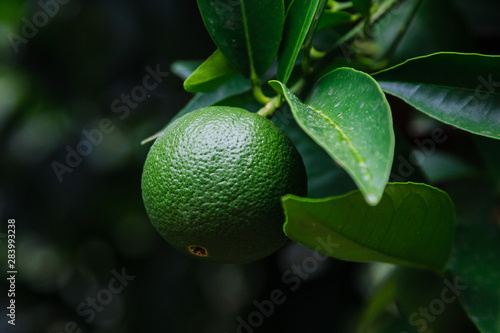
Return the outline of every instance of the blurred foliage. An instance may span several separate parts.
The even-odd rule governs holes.
[[[182,79],[169,74],[137,104],[127,104],[123,94],[137,94],[150,68],[166,72],[175,60],[204,60],[215,50],[194,1],[165,1],[69,0],[52,7],[54,14],[25,42],[12,45],[13,33],[20,37],[30,21],[43,18],[41,5],[55,2],[1,0],[0,5],[0,231],[5,232],[6,219],[15,218],[17,241],[16,327],[7,324],[7,316],[0,316],[0,332],[71,332],[72,321],[84,332],[234,332],[240,324],[238,317],[247,320],[275,289],[281,290],[286,298],[255,332],[350,332],[362,303],[373,294],[370,289],[377,279],[361,265],[331,260],[321,261],[314,272],[302,277],[293,271],[314,255],[310,250],[291,243],[268,259],[247,265],[221,266],[197,262],[178,253],[162,240],[152,227],[143,208],[140,187],[142,166],[149,147],[139,142],[160,130],[192,97],[182,89]],[[398,48],[395,59],[436,51],[469,51],[500,55],[500,7],[495,0],[448,0],[443,2],[426,1]],[[424,174],[439,181],[452,195],[463,221],[474,221],[476,214],[491,220],[492,207],[499,204],[498,195],[489,183],[475,181],[475,177],[486,169],[498,179],[497,158],[482,159],[470,135],[445,127],[449,140],[438,148],[443,153],[424,165]],[[409,143],[409,147],[399,147],[400,151],[409,151],[415,139],[427,137],[436,123],[390,98],[398,131]],[[114,273],[124,270],[135,278],[88,322],[77,310],[80,305],[108,288]],[[449,164],[448,154],[457,154],[463,166],[456,173],[461,183],[449,183],[432,169]],[[54,161],[65,165],[70,150],[88,154],[62,175],[62,182],[54,170]],[[85,150],[81,143],[89,132],[102,129],[103,119],[110,119],[111,125],[98,143]],[[317,188],[316,196],[346,191],[353,187],[338,170],[339,190]],[[378,50],[391,42],[391,29],[389,24],[376,38]],[[6,242],[1,240],[0,268],[5,271]],[[287,128],[291,135],[301,136],[292,124]],[[8,284],[3,278],[0,287],[3,296]],[[0,306],[5,309],[7,298],[2,296]],[[416,170],[411,177],[418,178],[422,173]],[[392,331],[402,328],[396,321]],[[333,37],[325,36],[323,43]]]

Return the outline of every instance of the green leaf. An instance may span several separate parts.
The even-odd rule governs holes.
[[[472,52],[477,49],[474,42],[468,25],[463,19],[463,15],[446,1],[422,0],[407,0],[402,2],[398,1],[396,6],[385,19],[381,19],[370,25],[370,42],[374,43],[372,49],[374,58],[382,61],[383,55],[389,56],[390,67],[411,58],[447,50],[453,50],[457,52]],[[398,42],[398,35],[402,32],[404,33]],[[408,26],[406,32],[404,32],[404,26]],[[444,11],[448,15],[441,15]],[[411,13],[416,9],[417,13]]]
[[[226,57],[218,50],[217,50],[204,62],[185,80],[184,85],[185,90],[189,92],[209,92],[214,90],[227,81],[238,74],[236,70]]]
[[[141,144],[144,144],[157,138],[170,123],[176,119],[188,113],[203,107],[214,105],[220,101],[232,96],[240,94],[251,89],[250,84],[246,79],[241,76],[237,76],[224,84],[214,91],[207,93],[197,93],[165,126],[159,131],[150,137],[142,141]]]
[[[372,0],[352,0],[353,5],[358,12],[359,12],[365,17],[369,19],[370,15],[370,11],[372,4]]]
[[[170,65],[170,71],[183,80],[186,80],[202,63],[201,61],[195,60],[179,60],[181,61],[176,61]]]
[[[364,195],[368,203],[375,206],[380,199],[390,174],[394,151],[394,137],[390,109],[383,93],[373,79],[367,74],[347,68],[340,68],[324,76],[317,82],[310,95],[304,104],[284,85],[276,80],[270,82],[273,88],[284,96],[290,106],[294,116],[301,128],[339,164],[347,171]]]
[[[424,184],[404,183],[390,183],[386,188],[379,204],[374,207],[366,204],[359,190],[342,196],[319,199],[302,198],[288,194],[282,198],[286,219],[284,230],[287,236],[293,240],[320,253],[343,260],[358,262],[377,261],[423,268],[428,268],[442,272],[447,262],[454,237],[455,215],[453,203],[446,193],[436,188]]]
[[[395,280],[392,274],[376,288],[373,294],[369,296],[364,306],[360,312],[356,321],[356,328],[355,332],[361,333],[370,332],[378,332],[377,328],[381,326],[381,322],[387,326],[388,319],[386,318],[387,308],[394,303],[395,291]]]
[[[222,100],[234,95],[240,94],[251,89],[249,82],[241,76],[237,76],[226,83],[214,91],[207,93],[202,93],[196,94],[193,98],[184,108],[180,110],[172,120],[172,121],[181,116],[190,112],[198,109],[204,107],[213,105]]]
[[[457,230],[456,244],[450,261],[449,270],[458,281],[460,286],[459,293],[462,304],[469,316],[482,333],[496,333],[500,332],[500,235],[498,228],[489,227],[478,227],[477,223],[472,226],[466,227],[459,227]]]
[[[294,1],[295,0],[284,0],[285,18],[290,8]]]
[[[277,79],[286,84],[291,74],[296,62],[299,53],[308,33],[314,18],[320,2],[319,0],[294,0],[288,12],[283,33],[283,38],[278,56]]]
[[[453,289],[454,280],[447,277],[437,275],[433,272],[404,267],[398,267],[395,271],[394,275],[396,282],[395,301],[399,312],[413,327],[412,332],[432,333],[451,332],[477,332],[474,326],[461,306],[455,293],[461,291]]]
[[[476,54],[452,53],[438,53],[430,55],[411,59],[403,63],[373,75],[384,91],[401,99],[426,114],[438,120],[478,135],[500,139],[500,79],[498,75],[500,68],[500,56],[491,56]]]
[[[205,25],[220,51],[224,54],[240,73],[247,77],[260,76],[268,70],[278,51],[282,34],[284,22],[284,5],[283,0],[197,0]]]
[[[9,1],[2,1],[0,4],[0,13],[2,13],[2,17],[1,20],[3,24],[11,29],[16,29],[19,23],[19,18],[25,14],[26,7],[26,3],[11,0]],[[5,34],[7,34],[7,28]]]
[[[294,119],[289,107],[283,107],[274,114],[272,119],[285,133],[293,142],[300,154],[304,162],[307,174],[308,185],[308,189],[307,193],[309,198],[321,198],[329,196],[340,195],[356,189],[356,186],[349,175],[341,168],[337,166],[330,156],[309,137],[300,127]]]
[[[349,23],[356,21],[359,17],[343,11],[337,11],[333,12],[329,11],[324,11],[320,19],[316,30],[319,31],[339,25]]]

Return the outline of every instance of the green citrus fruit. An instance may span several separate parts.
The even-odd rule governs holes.
[[[289,138],[273,123],[264,117],[239,108],[225,107],[207,107],[192,112],[179,118],[169,125],[151,147],[145,163],[142,178],[142,190],[145,207],[154,227],[176,249],[191,256],[219,263],[243,263],[257,260],[273,253],[287,241],[283,231],[284,216],[280,199],[285,194],[305,195],[307,186],[305,169],[301,157]]]

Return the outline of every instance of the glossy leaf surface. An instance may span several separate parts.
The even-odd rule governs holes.
[[[318,252],[343,260],[358,262],[377,261],[430,269],[441,271],[445,268],[454,238],[455,224],[455,212],[453,203],[446,193],[436,188],[424,184],[404,183],[391,183],[387,187],[379,204],[374,207],[365,203],[359,190],[345,195],[321,199],[311,199],[288,195],[282,198],[286,216],[284,228],[286,235],[293,240]]]
[[[218,47],[240,73],[247,77],[251,77],[253,72],[257,77],[263,75],[270,66],[277,54],[280,44],[284,23],[284,4],[282,0],[198,0],[198,5],[206,27]]]
[[[449,53],[438,53],[430,55],[411,59],[401,64],[375,74],[374,77],[385,92],[398,97],[419,110],[438,120],[478,135],[500,139],[500,76],[500,56],[490,56],[475,54]]]
[[[368,203],[376,205],[380,199],[390,174],[394,151],[394,135],[392,127],[392,120],[389,107],[384,95],[374,80],[367,74],[348,68],[340,68],[322,77],[316,84],[304,104],[284,85],[277,81],[270,82],[274,89],[283,94],[291,108],[294,116],[301,128],[339,164],[349,173],[364,195]]]
[[[218,49],[204,62],[185,80],[184,85],[185,90],[189,92],[209,92],[214,90],[227,81],[238,74],[236,70],[226,57]]]
[[[285,84],[287,83],[293,69],[299,53],[301,49],[311,25],[319,4],[320,0],[294,0],[287,14],[281,47],[279,52],[278,59],[277,79]]]

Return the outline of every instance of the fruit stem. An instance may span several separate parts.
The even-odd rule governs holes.
[[[317,59],[319,59],[325,56],[326,54],[326,52],[317,50],[316,48],[312,47],[311,46],[310,55],[311,57]]]
[[[262,116],[269,118],[273,116],[274,111],[280,106],[280,96],[278,95],[269,100],[269,102],[265,104],[266,105],[257,112],[257,113]]]
[[[354,7],[352,2],[344,2],[340,3],[336,1],[329,1],[328,3],[328,7],[330,7],[326,10],[333,12],[340,11]]]
[[[260,103],[266,105],[272,100],[263,93],[260,80],[255,74],[254,72],[253,72],[250,79],[252,87],[253,94],[256,100]]]
[[[277,95],[269,100],[269,102],[265,104],[265,106],[258,111],[257,114],[258,114],[265,117],[270,118],[273,116],[275,110],[280,107],[283,103],[283,99],[281,95]],[[295,94],[296,94],[303,88],[305,84],[305,80],[303,79],[299,79],[290,89],[290,91]]]

